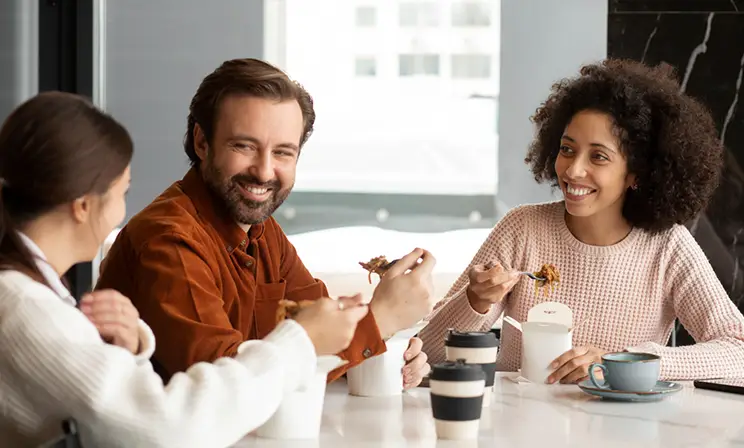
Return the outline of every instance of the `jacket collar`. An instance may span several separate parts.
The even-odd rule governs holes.
[[[251,225],[248,234],[236,223],[207,186],[198,168],[192,167],[183,178],[181,184],[183,192],[190,198],[196,209],[198,214],[217,230],[224,242],[226,249],[231,252],[238,247],[247,245],[247,239],[254,240],[260,238],[264,233],[264,223]]]

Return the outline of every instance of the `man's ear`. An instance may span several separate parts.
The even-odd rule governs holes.
[[[196,154],[202,162],[206,160],[208,153],[209,149],[209,145],[207,141],[206,137],[202,129],[199,124],[195,124],[194,127],[193,133],[194,149]]]

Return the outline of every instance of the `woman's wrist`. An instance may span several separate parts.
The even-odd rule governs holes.
[[[490,311],[491,307],[491,303],[489,301],[485,301],[479,298],[479,296],[470,289],[469,285],[466,290],[466,295],[468,299],[470,305],[473,310],[480,314],[486,314]]]

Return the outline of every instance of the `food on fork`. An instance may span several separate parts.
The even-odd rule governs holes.
[[[279,307],[277,310],[276,318],[278,323],[288,318],[293,318],[304,308],[315,302],[311,300],[305,300],[297,302],[290,300],[283,299],[279,301]]]
[[[560,282],[560,275],[555,265],[551,264],[543,264],[539,271],[533,273],[537,277],[543,278],[544,280],[535,280],[536,296],[540,288],[543,288],[544,296],[547,297],[549,292],[552,293]]]
[[[372,273],[377,274],[381,278],[387,271],[397,260],[395,260],[388,262],[385,256],[380,256],[372,258],[369,262],[359,262],[361,267],[368,271],[368,278],[370,285],[372,282]]]

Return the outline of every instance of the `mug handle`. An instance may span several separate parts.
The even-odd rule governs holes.
[[[592,363],[588,369],[588,375],[592,384],[597,388],[602,389],[608,389],[609,387],[606,380],[602,382],[602,384],[598,383],[597,379],[595,378],[594,373],[595,369],[598,368],[602,370],[603,373],[606,377],[607,371],[606,366],[600,363]]]

